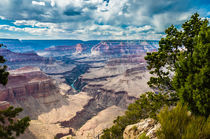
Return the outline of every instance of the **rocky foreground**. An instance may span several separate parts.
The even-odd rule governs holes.
[[[123,138],[126,139],[138,139],[142,136],[144,135],[150,138],[151,139],[157,139],[157,132],[160,128],[161,125],[154,120],[155,119],[148,118],[147,119],[143,119],[139,122],[135,124],[131,125],[128,125],[125,129],[123,133]]]

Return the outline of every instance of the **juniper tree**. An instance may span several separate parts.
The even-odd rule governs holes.
[[[180,53],[179,60],[180,61],[175,64],[176,69],[174,78],[173,79],[173,84],[176,91],[179,95],[182,102],[186,102],[191,111],[196,114],[201,115],[208,117],[210,113],[210,27],[209,27],[206,22],[201,28],[199,35],[195,37],[193,41],[193,46],[195,47],[192,47],[193,51],[189,54],[185,53],[184,52]],[[187,56],[190,55],[192,56]]]
[[[198,114],[208,116],[210,112],[210,102],[209,81],[210,69],[209,65],[210,57],[209,50],[210,44],[209,46],[210,36],[208,22],[206,19],[202,20],[196,12],[191,18],[182,25],[182,29],[178,30],[177,28],[172,25],[165,31],[166,37],[162,38],[159,43],[159,48],[157,52],[147,53],[146,59],[148,64],[148,68],[151,74],[156,75],[150,78],[149,83],[148,81],[149,86],[159,90],[159,91],[170,95],[175,94],[176,98],[181,100],[181,102],[188,104],[189,108],[194,114]]]

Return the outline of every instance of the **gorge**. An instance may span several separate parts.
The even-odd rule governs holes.
[[[29,115],[32,120],[29,127],[30,135],[27,136],[39,139],[44,138],[50,139],[55,137],[60,138],[64,137],[87,138],[95,137],[101,133],[106,128],[110,127],[114,119],[118,116],[123,114],[129,104],[135,101],[142,93],[153,90],[146,85],[150,75],[146,68],[146,63],[144,59],[146,52],[157,51],[158,41],[145,41],[141,40],[129,41],[77,41],[55,41],[55,46],[44,47],[44,49],[33,49],[40,43],[35,41],[29,46],[33,51],[20,53],[15,46],[17,45],[17,40],[7,40],[9,47],[0,49],[0,55],[4,55],[7,60],[6,64],[8,65],[10,74],[8,83],[5,87],[1,86],[0,91],[1,108],[5,107],[9,104],[18,107],[22,107],[24,110],[20,116]],[[25,46],[24,41],[22,45],[19,41],[18,46]],[[19,49],[25,49],[22,47]]]

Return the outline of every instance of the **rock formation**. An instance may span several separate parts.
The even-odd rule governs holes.
[[[91,97],[87,95],[87,93],[80,92],[79,94],[73,95],[65,95],[71,87],[63,83],[58,86],[56,84],[51,78],[42,72],[39,68],[33,67],[24,67],[19,69],[9,71],[10,73],[7,86],[0,86],[0,109],[4,109],[11,105],[17,107],[21,107],[25,110],[20,114],[20,117],[29,116],[31,119],[29,130],[26,134],[22,136],[23,138],[27,136],[27,139],[35,138],[40,139],[40,138],[49,139],[54,138],[57,134],[64,135],[68,135],[73,133],[69,129],[69,127],[65,128],[66,127],[61,127],[59,123],[66,120],[73,118],[77,112],[82,111],[87,104],[88,104],[91,99]],[[28,138],[31,134],[35,135],[30,138]]]
[[[19,53],[13,52],[8,49],[4,48],[1,48],[0,51],[0,55],[6,57],[4,58],[8,61],[6,62],[19,62],[34,61],[41,61],[48,60],[44,58],[37,55],[35,52],[31,51],[32,52]]]
[[[139,138],[142,134],[146,134],[146,136],[147,136],[151,139],[157,139],[157,134],[156,136],[157,131],[160,127],[160,124],[155,121],[154,119],[148,118],[147,119],[143,119],[139,122],[135,124],[131,125],[128,125],[125,129],[123,133],[123,139],[139,139]]]
[[[9,108],[10,105],[9,102],[5,101],[0,101],[0,110],[4,110],[8,108]]]
[[[52,79],[50,79],[47,75],[42,72],[41,72],[39,68],[28,67],[24,67],[16,70],[13,70],[9,71],[10,74],[8,78],[8,82],[6,86],[4,86],[0,85],[0,101],[7,101],[11,102],[20,101],[27,99],[27,97],[31,96],[36,98],[49,96],[52,92],[55,92],[56,93],[57,91]]]
[[[91,53],[99,53],[103,55],[116,55],[131,54],[144,54],[146,52],[156,51],[156,44],[158,44],[158,42],[156,41],[122,41],[112,41],[106,40],[108,41],[102,41],[99,43],[95,45],[91,48]]]

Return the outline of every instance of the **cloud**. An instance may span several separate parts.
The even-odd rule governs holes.
[[[195,11],[206,11],[201,13],[203,17],[209,16],[209,3],[202,4],[203,0],[199,1],[187,0],[183,2],[182,0],[159,0],[158,2],[154,2],[154,0],[11,0],[13,1],[5,0],[1,0],[0,3],[1,8],[0,11],[0,20],[9,20],[15,25],[8,24],[8,26],[1,26],[1,29],[20,33],[21,32],[25,32],[30,38],[30,33],[34,38],[33,34],[38,36],[40,32],[40,37],[59,37],[79,39],[120,39],[127,38],[132,39],[143,38],[158,39],[162,36],[165,29],[172,24],[179,25],[188,19]]]
[[[45,6],[45,2],[32,1],[32,4],[35,5]]]
[[[83,12],[79,10],[79,11],[72,9],[68,9],[64,11],[64,15],[71,16],[81,15],[82,13]]]
[[[48,36],[48,37],[61,34],[61,33],[65,33],[65,30],[58,28],[55,26],[51,26],[51,27],[49,26],[45,27],[40,23],[35,24],[39,26],[39,28],[28,27],[22,28],[13,26],[5,25],[0,25],[0,29],[3,30],[11,31],[15,31],[16,33],[21,32],[29,33],[29,34],[33,35]]]

